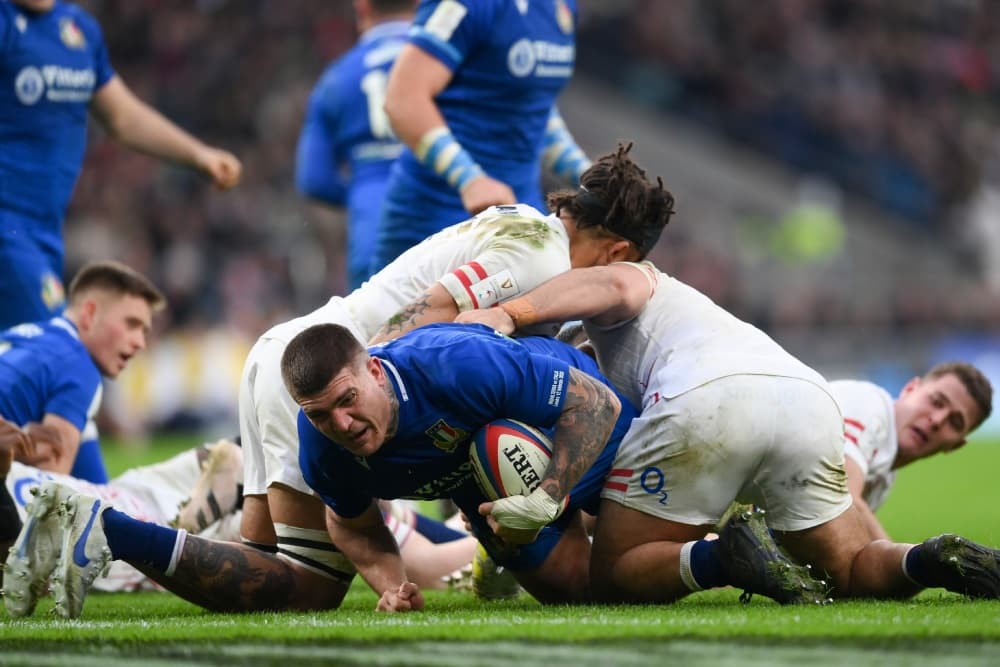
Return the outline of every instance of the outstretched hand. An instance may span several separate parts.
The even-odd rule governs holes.
[[[228,151],[206,146],[198,153],[196,160],[197,168],[211,179],[216,188],[223,190],[230,189],[239,183],[242,173],[242,165],[239,159]]]
[[[376,607],[376,611],[391,613],[409,611],[420,611],[424,609],[424,598],[417,585],[411,582],[404,582],[395,590],[388,590],[384,591]]]

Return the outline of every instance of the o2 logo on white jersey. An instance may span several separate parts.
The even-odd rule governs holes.
[[[37,67],[29,66],[21,70],[15,79],[14,83],[16,96],[21,103],[27,106],[35,105],[45,92],[45,86],[44,79],[41,72]]]
[[[508,67],[512,75],[519,78],[527,76],[531,74],[535,68],[536,60],[535,52],[532,42],[526,38],[522,38],[513,44],[508,53]]]

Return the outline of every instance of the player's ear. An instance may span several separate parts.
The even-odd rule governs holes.
[[[612,242],[608,250],[608,263],[627,261],[639,261],[639,254],[634,245],[630,241],[623,239]]]
[[[900,392],[901,396],[908,394],[914,391],[921,384],[922,378],[918,376],[910,379],[903,387]]]

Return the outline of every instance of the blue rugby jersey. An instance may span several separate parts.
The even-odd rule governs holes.
[[[108,479],[99,447],[94,419],[102,398],[102,382],[99,370],[80,339],[75,324],[64,318],[59,317],[46,321],[19,325],[0,333],[0,416],[19,425],[41,421],[47,413],[57,414],[81,431],[81,443],[70,475],[96,483],[106,483]]]
[[[403,144],[396,139],[383,109],[388,73],[405,41],[409,22],[389,21],[374,26],[362,35],[357,45],[327,67],[312,92],[297,149],[296,181],[298,189],[304,194],[334,206],[347,206],[347,262],[349,289],[356,289],[368,276],[376,232],[391,166],[402,150]]]
[[[470,436],[484,424],[499,418],[512,418],[535,426],[551,434],[564,404],[571,366],[579,369],[610,385],[591,358],[573,347],[548,338],[510,339],[485,326],[447,323],[424,326],[383,346],[372,347],[369,352],[382,361],[400,404],[398,432],[370,457],[358,458],[320,433],[299,411],[300,462],[306,482],[341,516],[357,516],[366,509],[373,498],[453,498],[461,506],[474,508],[485,501],[473,482],[469,460]],[[596,512],[601,487],[620,443],[637,411],[621,395],[622,411],[609,442],[595,464],[570,492],[570,507]]]
[[[575,59],[576,0],[425,0],[419,5],[409,41],[444,64],[453,72],[453,78],[435,100],[456,140],[463,146],[488,175],[510,185],[519,201],[545,211],[541,187],[541,158],[547,121],[558,95],[572,75]],[[393,167],[371,269],[378,270],[407,249],[438,230],[467,218],[459,193],[442,178],[420,163],[408,148]]]
[[[87,116],[92,94],[114,76],[101,31],[95,20],[75,5],[57,1],[50,12],[32,13],[5,0],[0,0],[0,265],[0,328],[47,317],[62,304],[61,286],[51,287],[52,281],[61,278],[63,257],[62,224],[65,211],[81,167],[85,149]]]

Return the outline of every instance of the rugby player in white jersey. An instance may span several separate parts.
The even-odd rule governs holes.
[[[567,271],[533,291],[490,310],[463,314],[461,320],[484,322],[506,333],[537,323],[582,319],[602,369],[621,391],[643,408],[623,442],[604,490],[593,543],[592,586],[596,598],[619,602],[670,602],[695,591],[724,584],[722,557],[743,540],[757,540],[762,548],[745,563],[747,592],[764,594],[780,602],[820,601],[798,571],[768,566],[776,552],[758,513],[737,514],[724,526],[717,541],[702,539],[735,499],[765,508],[767,525],[793,557],[827,573],[835,596],[906,597],[925,587],[940,587],[975,597],[1000,597],[999,552],[954,536],[939,536],[916,546],[871,539],[849,493],[844,465],[842,416],[826,381],[759,330],[728,313],[699,292],[642,262]],[[976,424],[983,416],[976,405],[963,405],[963,420]]]
[[[345,325],[363,344],[376,334],[386,339],[423,324],[453,319],[461,311],[489,307],[514,296],[571,267],[641,260],[652,248],[671,215],[673,198],[659,179],[653,184],[628,155],[629,145],[596,161],[580,180],[586,190],[555,193],[549,198],[555,214],[547,216],[526,205],[495,207],[435,235],[412,248],[347,297],[336,297],[313,313],[277,326],[260,337],[248,356],[241,384],[239,407],[245,466],[245,497],[241,536],[247,544],[226,544],[180,535],[145,540],[158,553],[135,554],[132,539],[128,558],[141,561],[159,584],[191,601],[217,611],[246,611],[266,609],[331,609],[341,604],[355,569],[336,549],[327,535],[324,506],[303,481],[298,465],[297,406],[285,390],[280,374],[280,358],[289,340],[308,327],[322,322]],[[108,531],[107,521],[96,523],[104,529],[113,559],[127,543],[117,528]],[[615,205],[598,216],[587,206],[587,190]],[[78,615],[86,589],[68,592],[67,616]],[[87,582],[74,564],[67,563],[71,580]],[[76,525],[84,523],[89,512],[105,512],[102,507],[77,513]],[[89,550],[97,557],[86,568],[101,563],[97,546]],[[105,538],[86,535],[96,545]],[[114,524],[119,525],[124,518],[116,513]],[[162,553],[169,545],[173,553]]]
[[[888,535],[875,514],[884,502],[896,478],[896,470],[924,458],[956,450],[965,444],[966,438],[988,418],[992,409],[992,388],[988,379],[973,365],[962,362],[949,362],[935,365],[921,377],[913,377],[894,400],[884,388],[870,382],[858,380],[837,380],[829,383],[844,416],[845,464],[850,492],[872,539],[888,539]]]

